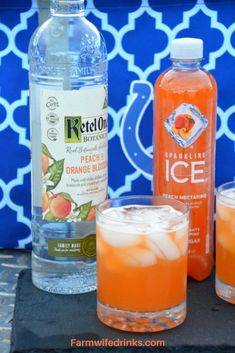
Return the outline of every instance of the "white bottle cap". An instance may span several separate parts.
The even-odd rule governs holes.
[[[195,38],[178,38],[180,39],[176,39],[172,40],[171,44],[171,48],[170,55],[171,59],[183,59],[187,60],[194,59],[202,59],[203,57],[203,40]]]

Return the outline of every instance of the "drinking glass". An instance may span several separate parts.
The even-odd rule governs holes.
[[[218,187],[216,197],[216,291],[217,295],[226,301],[235,304],[235,182],[232,181],[224,184]]]
[[[186,316],[187,253],[188,241],[189,211],[186,205],[176,200],[155,196],[130,196],[103,201],[97,208],[97,316],[104,324],[124,331],[151,332],[172,328],[182,323]]]

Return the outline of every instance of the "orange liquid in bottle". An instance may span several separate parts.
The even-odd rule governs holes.
[[[203,280],[211,273],[213,262],[213,224],[214,202],[214,169],[216,106],[217,87],[214,78],[207,72],[200,69],[200,60],[194,58],[189,60],[173,60],[173,67],[161,75],[157,80],[155,85],[154,122],[154,194],[169,197],[174,197],[180,201],[184,202],[190,207],[190,227],[189,246],[188,275],[197,280]]]

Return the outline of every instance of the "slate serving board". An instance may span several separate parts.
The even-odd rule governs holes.
[[[183,353],[187,352],[194,353],[235,352],[235,306],[223,301],[216,296],[214,289],[214,275],[203,282],[189,280],[188,289],[188,311],[186,321],[180,326],[174,329],[163,332],[146,334],[134,333],[128,333],[109,328],[102,324],[96,316],[96,292],[79,295],[57,295],[44,292],[34,287],[31,281],[31,270],[24,270],[19,274],[12,331],[11,353],[54,353],[77,352],[87,353],[96,352],[173,352]],[[121,339],[132,340],[165,340],[165,347],[99,347],[87,347],[71,348],[70,342],[72,338],[88,340],[98,340],[104,338],[114,340]]]

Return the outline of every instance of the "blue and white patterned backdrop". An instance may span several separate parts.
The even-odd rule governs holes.
[[[152,190],[151,186],[152,174],[152,119],[153,85],[159,73],[169,66],[169,43],[172,38],[190,36],[203,38],[205,44],[204,67],[214,75],[218,84],[218,104],[216,170],[216,185],[235,178],[235,91],[234,87],[235,77],[235,1],[142,0],[87,0],[87,17],[101,30],[107,42],[109,67],[109,197],[125,194],[150,194]],[[2,0],[0,4],[0,149],[1,153],[0,184],[0,247],[31,247],[30,215],[30,158],[28,90],[28,63],[27,52],[29,40],[38,22],[37,2],[33,0]]]

